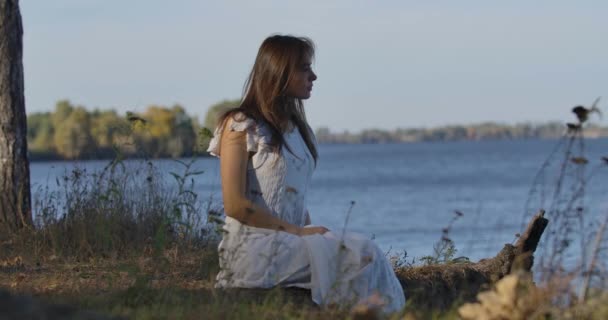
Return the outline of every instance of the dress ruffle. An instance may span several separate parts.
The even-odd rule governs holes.
[[[270,138],[270,134],[265,125],[257,123],[254,119],[248,117],[244,114],[239,112],[233,115],[230,124],[230,131],[246,132],[246,141],[247,151],[255,153],[264,146],[268,145]],[[221,136],[224,130],[224,125],[220,125],[214,130],[214,135],[209,144],[207,151],[213,156],[220,157]]]

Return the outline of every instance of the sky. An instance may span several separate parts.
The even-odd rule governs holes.
[[[605,97],[599,108],[608,111],[608,1],[503,1],[313,0],[301,1],[257,0],[162,0],[21,0],[20,4],[24,28],[24,57],[26,109],[28,113],[51,111],[58,100],[69,99],[72,103],[92,108],[140,112],[152,104],[168,106],[179,103],[191,114],[202,120],[209,106],[224,99],[239,98],[260,44],[268,36],[275,33],[309,36],[317,46],[314,69],[318,76],[311,98],[305,103],[308,120],[313,128],[327,127],[334,131],[358,131],[371,128],[387,129],[467,124],[489,121],[504,123],[560,121],[571,120],[570,108],[578,104],[589,105],[599,96]],[[596,122],[606,126],[606,119]]]

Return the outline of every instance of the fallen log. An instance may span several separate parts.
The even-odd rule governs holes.
[[[444,310],[450,307],[456,302],[463,302],[474,301],[477,294],[480,290],[485,289],[498,280],[516,270],[530,271],[533,265],[534,258],[533,254],[549,221],[544,216],[544,211],[540,210],[531,220],[526,229],[519,238],[515,245],[507,244],[502,249],[495,257],[488,259],[483,259],[476,263],[461,263],[434,265],[402,268],[395,270],[398,278],[410,303],[416,308],[440,310]]]

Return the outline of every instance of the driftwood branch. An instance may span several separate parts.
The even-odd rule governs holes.
[[[513,271],[518,270],[530,271],[533,265],[534,259],[533,254],[549,221],[544,216],[544,211],[540,211],[532,219],[524,232],[520,237],[515,245],[507,244],[502,249],[495,257],[488,259],[483,259],[476,263],[460,263],[403,268],[396,270],[397,275],[410,302],[417,307],[423,308],[444,309],[448,308],[458,301],[472,301],[480,290],[490,285]]]

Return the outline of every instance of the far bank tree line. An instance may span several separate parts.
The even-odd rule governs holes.
[[[566,124],[561,122],[551,122],[542,124],[524,123],[509,125],[489,122],[480,124],[466,125],[457,125],[429,128],[415,128],[388,130],[368,129],[358,133],[342,132],[331,132],[329,128],[320,128],[316,130],[316,137],[319,142],[326,143],[396,143],[419,142],[460,141],[499,140],[544,139],[553,139],[561,137],[566,131]],[[592,138],[608,137],[608,127],[602,127],[591,124],[585,128],[585,137]]]
[[[218,117],[222,112],[239,104],[239,100],[225,100],[210,107],[202,123],[195,117],[190,116],[179,104],[170,107],[150,105],[144,112],[138,113],[125,112],[121,114],[114,110],[98,110],[88,111],[84,106],[76,106],[65,99],[57,103],[53,112],[36,113],[30,114],[27,118],[28,129],[27,134],[30,156],[34,160],[73,159],[96,159],[113,158],[117,156],[151,158],[184,157],[204,154]],[[465,126],[448,126],[428,129],[364,130],[358,133],[335,133],[326,128],[321,128],[316,131],[317,139],[320,143],[395,143],[425,141],[451,141],[501,139],[542,139],[559,137],[564,133],[565,127],[563,123],[553,122],[545,124],[528,124],[506,125],[494,123],[487,123]],[[608,128],[591,125],[585,132],[589,137],[608,137]]]
[[[238,100],[225,100],[211,107],[202,125],[197,118],[190,116],[181,105],[165,106],[151,105],[142,112],[127,112],[120,113],[115,110],[88,110],[83,106],[78,106],[65,99],[57,103],[53,112],[34,113],[27,116],[27,135],[30,157],[33,160],[76,159],[98,159],[113,158],[117,156],[126,157],[151,158],[185,157],[204,152],[208,144],[212,129],[219,114],[223,111],[238,104]]]

